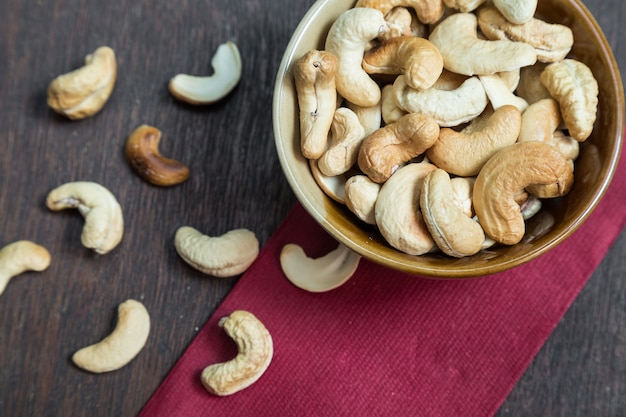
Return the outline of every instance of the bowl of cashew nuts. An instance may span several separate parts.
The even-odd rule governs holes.
[[[580,0],[405,0],[318,0],[302,19],[287,46],[277,74],[273,105],[274,138],[283,173],[298,200],[327,233],[365,259],[400,271],[435,278],[468,278],[488,275],[514,268],[541,256],[563,242],[588,219],[609,186],[621,154],[625,104],[622,81],[613,53],[597,21]]]

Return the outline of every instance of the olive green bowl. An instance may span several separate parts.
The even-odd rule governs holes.
[[[488,275],[514,268],[546,253],[561,243],[583,224],[598,204],[607,189],[615,171],[621,153],[624,118],[624,92],[619,70],[611,49],[598,23],[580,0],[543,0],[539,2],[536,16],[548,22],[565,24],[573,30],[575,42],[570,57],[580,60],[590,67],[599,84],[599,101],[597,118],[592,135],[580,146],[580,156],[576,162],[574,187],[564,198],[544,201],[542,212],[528,221],[525,236],[520,243],[510,246],[496,246],[472,256],[457,259],[438,253],[415,256],[405,254],[387,244],[375,227],[362,222],[344,206],[328,197],[316,183],[306,159],[301,155],[300,148],[298,105],[291,69],[293,63],[311,49],[323,49],[326,35],[332,23],[341,13],[354,5],[355,0],[318,0],[310,9],[297,27],[286,49],[277,74],[273,102],[273,123],[276,149],[285,176],[299,202],[327,233],[366,259],[393,269],[432,278],[466,278]]]

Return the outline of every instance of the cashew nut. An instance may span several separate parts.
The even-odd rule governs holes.
[[[400,7],[412,8],[416,13],[419,20],[423,23],[428,24],[437,22],[443,14],[444,10],[444,5],[442,0],[358,0],[355,7],[368,7],[378,9],[385,15],[396,7]]]
[[[312,176],[317,184],[327,196],[341,204],[345,204],[345,190],[346,174],[343,174],[328,176],[322,173],[318,166],[318,160],[309,160],[309,167],[310,167]]]
[[[287,244],[282,248],[280,256],[280,263],[283,272],[290,282],[297,287],[310,292],[325,292],[337,288],[350,279],[358,267],[361,257],[346,246],[340,243],[337,248],[318,258],[308,258],[301,246],[294,244]]]
[[[381,185],[373,181],[365,175],[354,175],[345,182],[344,198],[346,207],[360,219],[368,224],[376,224],[375,215],[375,205]]]
[[[450,8],[458,10],[462,12],[471,12],[477,9],[481,5],[487,1],[485,0],[444,0],[445,5]]]
[[[79,181],[64,184],[50,191],[46,200],[46,206],[53,211],[58,211],[70,208],[77,208],[85,220],[81,236],[81,241],[84,246],[100,254],[106,254],[119,244],[123,236],[124,224],[122,210],[116,198],[108,189],[95,182]]]
[[[365,136],[365,132],[358,117],[353,111],[346,107],[341,107],[336,109],[330,131],[331,143],[329,147],[319,159],[317,165],[321,172],[327,176],[334,176],[342,174],[349,170],[357,161],[358,153]]]
[[[346,107],[353,111],[356,115],[360,123],[364,130],[364,136],[367,136],[382,126],[382,98],[376,105],[367,107],[359,106],[349,102],[346,102]]]
[[[497,152],[483,167],[477,177],[474,188],[473,200],[475,209],[478,219],[486,234],[498,242],[508,245],[516,244],[522,239],[525,229],[524,219],[517,201],[524,200],[525,189],[531,185],[552,186],[557,189],[559,195],[565,195],[570,189],[573,183],[572,164],[550,145],[540,142],[531,141],[513,144]]]
[[[552,98],[549,92],[541,82],[540,76],[547,64],[538,62],[535,65],[524,67],[520,69],[520,76],[519,83],[515,92],[520,97],[526,100],[530,104],[531,104],[545,98]]]
[[[239,83],[242,73],[242,63],[240,53],[237,46],[234,42],[229,41],[219,45],[211,60],[211,64],[213,71],[212,76],[195,76],[184,74],[179,74],[170,79],[168,86],[170,93],[179,100],[195,105],[201,105],[210,104],[220,100],[230,93]]]
[[[505,105],[513,105],[523,112],[529,105],[526,100],[514,94],[507,85],[504,79],[497,74],[493,74],[491,75],[482,75],[478,76],[480,80],[492,106],[496,110]]]
[[[381,101],[381,117],[385,124],[389,124],[397,121],[404,115],[408,113],[400,108],[396,103],[394,98],[393,85],[391,84],[387,84],[382,88],[381,93],[382,96]]]
[[[444,19],[430,34],[429,39],[439,50],[443,58],[445,68],[453,72],[469,76],[474,75],[485,75],[517,69],[525,66],[532,65],[537,61],[537,52],[532,46],[525,43],[506,40],[495,40],[495,41],[479,39],[477,32],[477,17],[472,13],[455,13]]]
[[[28,271],[43,271],[49,267],[51,260],[51,256],[46,248],[30,241],[20,240],[9,244],[0,249],[0,295],[3,293],[10,280],[14,277]]]
[[[337,94],[335,86],[335,76],[338,66],[338,60],[335,55],[326,51],[311,50],[295,63],[292,71],[299,105],[300,140],[301,148],[304,157],[310,159],[316,159],[320,157],[326,148],[328,140],[327,136],[332,123],[337,101]]]
[[[96,49],[93,53],[86,56],[84,66],[68,73],[58,76],[50,83],[47,93],[47,103],[54,111],[73,120],[82,119],[91,116],[101,110],[108,100],[113,90],[117,74],[117,65],[114,51],[109,47],[103,46]]]
[[[126,365],[138,355],[145,345],[150,331],[150,316],[144,305],[138,301],[130,299],[121,303],[118,307],[117,323],[113,331],[101,341],[92,345],[83,348],[74,353],[72,360],[77,366],[89,372],[98,373],[113,371],[121,368]]]
[[[231,395],[248,387],[258,380],[269,367],[273,354],[273,342],[270,333],[259,319],[251,313],[243,310],[235,310],[228,316],[222,318],[218,323],[235,342],[238,349],[237,356],[228,362],[218,363],[206,367],[201,374],[201,383],[209,393],[220,396]]]
[[[218,277],[230,277],[243,273],[255,260],[259,252],[259,242],[254,233],[246,229],[235,229],[217,237],[208,236],[191,227],[183,226],[176,231],[175,238],[175,247],[178,253],[184,261],[194,268],[206,274]]]
[[[139,176],[151,184],[159,186],[171,186],[179,184],[187,180],[189,176],[189,168],[181,162],[168,158],[163,157],[160,153],[158,148],[162,134],[160,130],[152,126],[146,125],[141,125],[130,134],[126,142],[125,151],[126,156],[131,166]]]
[[[537,9],[538,0],[493,0],[494,5],[503,15],[509,22],[520,25],[526,23],[532,19]]]
[[[480,224],[467,215],[459,208],[459,204],[455,200],[455,195],[450,177],[446,171],[438,168],[430,172],[423,181],[420,199],[420,206],[424,221],[434,241],[441,250],[448,255],[459,258],[473,255],[481,250],[485,239],[485,235]]]

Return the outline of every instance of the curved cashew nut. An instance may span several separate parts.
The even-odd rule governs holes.
[[[477,17],[472,13],[455,13],[443,20],[430,34],[429,39],[439,50],[443,58],[445,68],[453,72],[469,76],[474,75],[485,75],[517,69],[525,66],[532,65],[537,61],[537,53],[533,47],[525,43],[506,40],[483,40],[478,38],[477,31]]]
[[[211,65],[213,69],[213,75],[209,76],[195,76],[184,74],[179,74],[170,79],[168,86],[169,92],[177,99],[195,105],[204,105],[213,103],[220,100],[230,93],[239,83],[242,73],[242,63],[240,53],[235,43],[229,41],[219,45],[211,60]]]
[[[338,67],[338,59],[334,54],[324,51],[313,50],[308,52],[297,61],[292,69],[299,107],[300,139],[301,149],[304,157],[310,159],[316,159],[320,157],[326,148],[328,141],[327,137],[332,123],[337,101],[337,94],[335,86],[335,78]]]
[[[131,166],[139,176],[151,184],[159,186],[171,186],[179,184],[187,180],[189,176],[189,168],[181,162],[168,158],[163,157],[160,153],[158,148],[162,134],[160,130],[152,126],[146,125],[141,125],[130,134],[125,145],[125,154]]]
[[[503,15],[511,23],[520,25],[526,23],[532,19],[535,14],[539,0],[493,0],[493,4]]]
[[[46,200],[46,206],[53,211],[58,211],[70,208],[77,208],[86,221],[81,234],[81,241],[84,246],[100,254],[106,254],[117,246],[123,237],[124,221],[121,207],[113,194],[106,188],[96,182],[78,181],[64,184],[50,191]]]
[[[359,106],[349,102],[346,102],[346,107],[353,111],[356,115],[360,123],[364,130],[364,136],[367,136],[382,126],[382,98],[376,105],[367,107]]]
[[[420,197],[423,180],[430,171],[435,170],[436,166],[429,163],[422,162],[408,164],[398,169],[381,187],[375,206],[375,215],[376,223],[382,235],[391,246],[410,255],[420,255],[430,252],[435,248],[435,244],[425,224],[420,208]]]
[[[346,107],[341,107],[336,109],[331,127],[331,143],[329,147],[319,159],[317,163],[319,169],[325,176],[334,176],[342,174],[348,171],[357,161],[358,153],[365,136],[365,131],[358,117],[353,111]]]
[[[218,323],[235,342],[238,349],[236,357],[229,361],[208,366],[202,371],[201,378],[202,384],[207,391],[215,395],[224,396],[233,394],[248,387],[258,380],[268,368],[273,355],[273,342],[270,333],[259,319],[251,313],[243,310],[235,310],[228,316],[222,318]]]
[[[287,244],[282,248],[280,256],[280,263],[283,272],[290,282],[298,288],[311,292],[325,292],[337,288],[350,279],[358,267],[361,257],[346,246],[340,243],[337,248],[318,258],[308,258],[301,246],[294,244]]]
[[[442,0],[358,0],[355,7],[367,7],[377,9],[381,11],[385,15],[391,11],[394,7],[404,7],[414,9],[418,18],[422,23],[429,24],[437,22],[444,13],[444,5]]]
[[[59,76],[50,83],[47,93],[47,103],[54,111],[74,120],[86,118],[98,112],[107,102],[113,90],[117,74],[117,65],[114,51],[109,47],[103,46],[96,49],[93,53],[86,56],[84,66],[68,73]]]
[[[397,121],[403,116],[408,113],[397,105],[394,98],[393,85],[391,84],[387,84],[382,88],[381,93],[382,96],[381,101],[381,117],[385,124],[389,124],[393,123]]]
[[[535,65],[524,67],[520,69],[520,76],[518,85],[515,91],[516,95],[526,100],[530,104],[531,104],[545,98],[552,98],[549,92],[541,82],[540,76],[547,64],[538,62]]]
[[[0,251],[0,295],[3,293],[10,280],[14,277],[28,271],[43,271],[49,267],[51,260],[51,256],[46,248],[31,241],[21,240],[9,244],[3,247]]]
[[[427,115],[419,113],[411,113],[404,116],[394,123],[382,127],[364,139],[361,145],[358,156],[358,166],[369,178],[378,183],[383,183],[394,173],[397,168],[413,158],[422,154],[436,142],[439,135],[440,128],[435,119]]]
[[[378,195],[380,191],[381,185],[373,181],[365,175],[354,175],[345,182],[345,206],[360,219],[366,223],[376,225],[375,214],[375,206]]]
[[[317,184],[327,196],[341,204],[345,204],[345,188],[346,174],[343,174],[328,176],[322,173],[318,166],[318,160],[309,160],[309,166],[314,179]]]
[[[361,65],[367,43],[376,38],[389,29],[389,25],[380,11],[372,8],[351,8],[342,13],[332,25],[328,33],[325,44],[325,50],[336,55],[338,59],[338,68],[335,81],[337,92],[348,101],[357,105],[365,107],[376,105],[380,100],[380,88],[377,84],[363,69]]]
[[[475,182],[473,198],[474,206],[478,219],[486,234],[498,242],[508,245],[516,244],[522,239],[525,229],[524,219],[517,199],[523,198],[525,188],[531,185],[552,186],[557,189],[559,195],[565,195],[570,189],[573,183],[572,164],[550,145],[540,142],[523,142],[513,144],[499,151],[484,165]]]
[[[443,59],[437,48],[427,39],[410,36],[399,36],[380,43],[365,53],[362,64],[365,71],[370,74],[390,74],[395,75],[404,74],[408,86],[417,90],[424,90],[433,86],[443,71]]]
[[[496,110],[505,105],[511,105],[517,107],[521,112],[525,111],[529,104],[526,100],[514,94],[506,83],[504,79],[497,74],[493,74],[491,75],[482,75],[478,76],[483,86],[493,108]]]
[[[485,0],[444,0],[445,5],[450,8],[458,10],[461,12],[471,12],[477,9],[481,5],[487,1]]]
[[[560,62],[549,64],[541,74],[540,78],[542,83],[550,93],[559,103],[561,114],[571,136],[579,142],[585,141],[590,135],[593,129],[597,114],[599,86],[590,68],[582,62],[572,59],[566,59]]]
[[[217,237],[208,236],[191,227],[183,226],[176,231],[175,238],[175,247],[178,253],[184,261],[194,268],[206,274],[218,277],[231,277],[244,272],[255,260],[259,252],[259,242],[254,233],[246,229],[235,229]]]
[[[522,113],[513,105],[505,105],[494,112],[489,118],[485,127],[472,133],[458,132],[449,128],[441,128],[438,140],[426,153],[429,159],[436,165],[449,173],[464,177],[477,175],[484,164],[499,150],[516,142],[520,131]]]
[[[145,345],[150,331],[150,316],[144,305],[138,301],[130,299],[121,303],[118,307],[118,314],[117,323],[113,331],[101,341],[92,345],[83,348],[74,353],[72,360],[77,366],[89,372],[98,373],[113,371],[121,368],[126,365],[138,355]]]
[[[438,168],[430,172],[423,181],[420,199],[420,205],[424,221],[434,241],[443,252],[452,257],[461,257],[474,255],[482,249],[486,237],[480,224],[469,217],[459,208],[448,172]]]

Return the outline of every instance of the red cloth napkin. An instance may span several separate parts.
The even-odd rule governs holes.
[[[600,262],[626,223],[626,157],[622,159],[612,185],[589,220],[572,236],[550,253],[520,267],[485,279],[446,281],[424,279],[390,270],[364,260],[351,280],[336,290],[319,294],[309,293],[292,286],[283,275],[279,263],[279,252],[286,243],[298,243],[312,258],[326,254],[337,245],[298,204],[265,246],[256,262],[243,276],[199,333],[141,412],[140,417],[205,416],[403,416],[456,417],[493,416]],[[234,343],[216,323],[235,309],[245,309],[256,315],[273,335],[275,350],[273,359],[265,374],[253,385],[229,397],[217,397],[207,393],[200,383],[200,373],[206,365],[231,359],[237,352]]]

